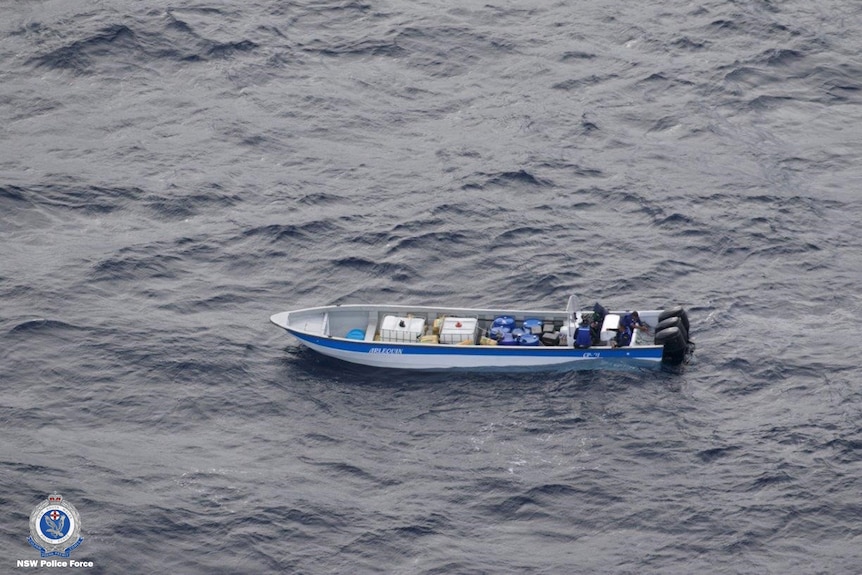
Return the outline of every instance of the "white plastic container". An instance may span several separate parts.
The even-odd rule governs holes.
[[[615,339],[617,335],[617,329],[620,323],[620,316],[617,314],[607,314],[604,319],[601,330],[600,339],[603,341],[609,341]]]
[[[465,341],[470,341],[475,343],[477,334],[478,324],[476,318],[467,318],[445,317],[440,330],[440,343],[445,344],[459,344]]]
[[[382,323],[380,331],[380,340],[384,342],[417,342],[424,332],[425,318],[392,316],[385,316]]]

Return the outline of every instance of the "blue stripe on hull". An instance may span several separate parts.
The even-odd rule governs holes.
[[[559,347],[537,347],[422,344],[402,344],[383,342],[367,342],[309,335],[288,330],[293,335],[321,353],[349,361],[367,365],[425,369],[445,369],[449,367],[463,367],[490,368],[510,362],[514,365],[555,368],[575,364],[592,364],[604,360],[623,364],[644,365],[659,364],[662,357],[662,346],[638,346],[622,348],[596,348],[578,349]],[[415,364],[409,359],[405,355],[415,357]],[[451,361],[453,365],[448,364],[447,359]]]

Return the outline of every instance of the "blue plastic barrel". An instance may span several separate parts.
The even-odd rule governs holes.
[[[517,340],[513,337],[511,333],[505,332],[503,338],[498,341],[498,345],[517,345]]]
[[[531,333],[540,333],[543,325],[541,319],[530,318],[524,320],[522,324],[524,331]]]
[[[489,337],[498,341],[502,339],[505,334],[510,334],[510,331],[503,327],[499,326],[493,326],[489,331]]]
[[[538,346],[540,342],[539,340],[539,336],[531,333],[525,333],[518,338],[518,344],[522,346]]]
[[[515,326],[515,319],[510,316],[500,316],[494,319],[493,326],[497,326],[505,328],[511,331]]]

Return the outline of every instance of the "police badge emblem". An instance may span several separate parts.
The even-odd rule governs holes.
[[[80,517],[74,506],[64,501],[61,495],[54,493],[34,509],[30,517],[30,531],[31,535],[28,540],[31,545],[40,551],[42,557],[56,556],[69,557],[72,550],[78,547],[84,539],[80,536],[81,526]]]

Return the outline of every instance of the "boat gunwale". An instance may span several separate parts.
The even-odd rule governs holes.
[[[417,341],[394,342],[388,341],[360,341],[341,336],[319,333],[290,325],[290,317],[305,314],[326,314],[337,310],[381,313],[394,312],[428,314],[432,313],[459,314],[466,316],[478,315],[490,317],[504,315],[519,317],[542,316],[565,320],[571,316],[567,310],[526,310],[491,308],[472,308],[441,306],[394,304],[334,304],[332,305],[303,308],[275,314],[270,318],[273,323],[291,333],[296,337],[300,334],[319,339],[323,341],[330,340],[349,342],[358,348],[411,346],[411,347],[443,349],[462,348],[461,353],[465,353],[465,349],[476,348],[497,349],[496,353],[505,353],[509,352],[522,353],[527,350],[540,351],[540,353],[583,352],[590,350],[612,351],[662,349],[664,345],[650,344],[639,344],[620,348],[609,345],[593,345],[586,348],[580,348],[572,346],[501,346],[474,344],[468,345],[432,343]],[[663,310],[644,310],[639,313],[644,316],[661,314]],[[610,310],[608,314],[623,314],[629,312],[620,310]],[[576,312],[579,317],[585,313],[592,313],[592,310],[580,310]],[[278,315],[285,318],[284,325],[275,320]]]

